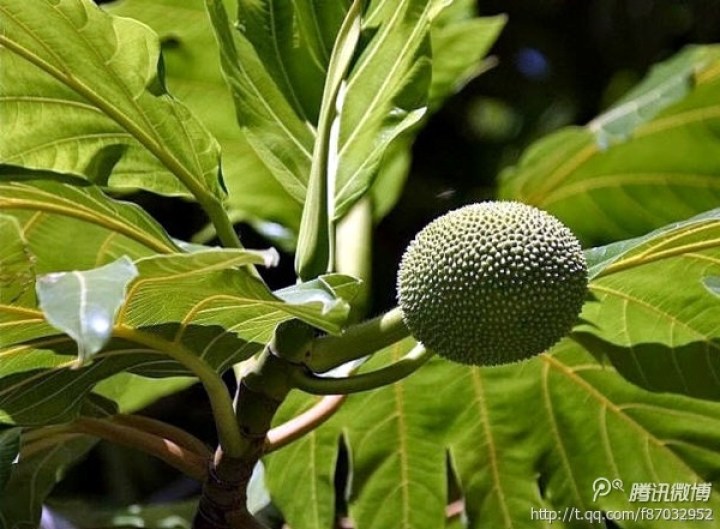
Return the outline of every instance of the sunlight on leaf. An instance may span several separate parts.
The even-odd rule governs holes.
[[[0,213],[0,239],[4,247],[0,253],[0,304],[22,302],[21,297],[33,296],[32,286],[35,279],[34,258],[30,251],[27,243],[23,237],[20,224],[15,218]]]
[[[88,0],[76,0],[57,3],[35,2],[30,10],[22,0],[6,0],[0,10],[4,30],[0,38],[0,55],[3,65],[0,105],[0,118],[6,127],[0,141],[0,159],[6,163],[81,175],[97,184],[124,187],[138,187],[172,195],[194,196],[202,201],[219,203],[225,193],[219,178],[219,152],[217,143],[185,107],[167,94],[159,68],[159,44],[157,38],[147,27],[129,19],[109,16]],[[56,125],[46,126],[50,119]]]
[[[111,336],[115,319],[120,307],[124,303],[128,285],[138,274],[138,270],[129,258],[125,257],[112,263],[92,270],[54,273],[39,277],[37,281],[37,293],[40,307],[47,321],[56,328],[72,337],[78,345],[78,365],[84,364],[107,343]]]
[[[712,276],[704,279],[703,282],[706,288],[713,294],[720,297],[720,276]]]
[[[715,210],[659,229],[645,236],[587,251],[591,279],[590,291],[594,299],[586,304],[573,336],[591,351],[601,356],[607,356],[615,367],[631,381],[654,391],[671,391],[702,398],[720,400],[720,343],[717,338],[720,332],[720,307],[707,284],[708,279],[720,274],[720,210]]]

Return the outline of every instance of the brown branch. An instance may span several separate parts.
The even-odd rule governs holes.
[[[200,440],[186,431],[170,424],[144,416],[134,415],[119,414],[112,417],[112,421],[122,425],[137,429],[170,440],[194,453],[206,461],[210,459],[211,455],[210,449]]]
[[[329,419],[341,406],[347,397],[347,395],[330,395],[322,398],[312,407],[294,418],[268,431],[265,442],[264,453],[266,454],[279,449],[293,442],[319,426]]]
[[[105,419],[97,419],[86,417],[80,417],[71,424],[74,431],[95,436],[108,441],[142,451],[154,456],[179,470],[190,477],[199,481],[205,480],[207,473],[207,460],[172,441],[128,426],[124,426]]]

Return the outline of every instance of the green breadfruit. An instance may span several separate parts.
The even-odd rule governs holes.
[[[554,217],[533,207],[515,202],[484,202],[457,209],[435,220],[418,233],[405,252],[398,273],[398,300],[406,324],[415,338],[429,348],[447,359],[472,365],[497,365],[521,360],[545,351],[568,333],[579,315],[587,291],[587,266],[579,243],[570,230]]]

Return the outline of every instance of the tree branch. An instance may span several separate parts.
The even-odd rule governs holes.
[[[347,397],[346,395],[330,395],[322,398],[312,407],[299,415],[280,425],[268,431],[265,441],[264,453],[267,454],[277,450],[293,442],[319,426],[331,418],[334,414],[341,406]]]

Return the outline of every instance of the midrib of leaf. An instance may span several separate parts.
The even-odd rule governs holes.
[[[132,137],[127,133],[94,133],[90,134],[80,134],[72,136],[68,136],[60,139],[39,144],[33,148],[21,151],[14,157],[10,157],[6,160],[9,162],[15,159],[24,157],[37,151],[41,151],[51,146],[54,147],[62,146],[63,144],[74,143],[79,140],[90,139],[107,139]]]
[[[0,101],[21,102],[30,102],[48,104],[52,104],[79,108],[87,111],[91,111],[101,115],[103,115],[97,107],[81,102],[55,98],[44,96],[36,96],[14,95],[12,96],[0,96]]]
[[[720,105],[713,105],[691,110],[663,118],[651,122],[638,127],[636,137],[644,137],[664,131],[668,129],[680,127],[712,118],[716,118],[720,117]]]
[[[399,486],[402,492],[402,527],[412,529],[410,522],[410,507],[409,488],[410,482],[409,477],[407,455],[407,440],[406,436],[407,432],[404,416],[404,404],[403,383],[397,383],[393,385],[395,396],[398,430],[400,470],[400,481]],[[392,355],[397,358],[396,354]]]
[[[160,253],[174,253],[175,249],[139,230],[135,230],[130,223],[99,215],[97,211],[87,210],[82,206],[77,204],[70,204],[65,207],[61,205],[24,199],[17,199],[0,197],[0,206],[10,209],[35,210],[83,220],[121,234],[147,247]],[[54,194],[49,196],[57,198]]]
[[[482,425],[486,433],[487,446],[488,452],[488,463],[490,467],[493,481],[493,488],[496,492],[501,509],[505,527],[509,529],[513,527],[512,519],[509,512],[504,491],[502,487],[498,465],[497,454],[494,437],[491,429],[483,384],[479,367],[475,367],[470,370],[475,396],[475,403],[477,407]]]
[[[602,443],[606,454],[610,464],[613,476],[619,476],[619,471],[611,445],[608,428],[607,419],[607,407],[603,406],[600,411],[599,424],[602,437]]]
[[[312,503],[310,507],[314,521],[314,527],[321,527],[317,487],[318,480],[314,479],[311,479],[311,493]],[[308,442],[310,443],[311,447],[309,451],[310,453],[310,465],[312,469],[316,469],[316,456],[315,451],[316,435],[313,431],[309,436]]]
[[[713,349],[720,355],[720,345],[713,341],[711,336],[706,335],[697,329],[679,320],[673,315],[661,310],[657,307],[627,293],[618,291],[608,287],[592,283],[589,289],[622,299],[626,303],[633,303],[641,307],[647,311],[656,314],[670,323],[672,333],[676,327],[680,327],[697,336],[700,340],[706,344],[706,355],[710,355],[710,350]],[[716,382],[720,385],[720,378],[708,358],[708,364],[709,370]],[[675,359],[675,367],[679,372],[679,366]],[[628,322],[625,317],[622,322]],[[623,330],[627,334],[627,328]]]
[[[552,355],[542,354],[541,357],[546,363],[546,371],[551,367],[563,374],[571,381],[584,390],[600,404],[612,412],[640,434],[646,441],[646,443],[651,443],[657,448],[667,453],[670,458],[679,463],[696,478],[700,481],[701,477],[669,448],[664,440],[658,438],[648,431],[640,424],[624,413],[622,408],[614,403],[605,395],[600,392],[597,388],[575,373],[573,369]],[[653,466],[651,458],[648,451],[647,455],[648,463]]]
[[[593,156],[602,152],[596,143],[591,143],[583,148],[550,173],[544,181],[544,185],[540,186],[537,191],[528,195],[527,200],[532,203],[544,205],[545,201],[544,197],[549,196],[556,187],[570,174],[589,161]],[[676,127],[684,126],[711,118],[720,117],[720,106],[714,105],[684,112],[644,124],[638,127],[633,134],[634,138],[648,137],[654,134]]]
[[[679,233],[667,238],[664,238],[655,244],[650,246],[637,255],[617,260],[606,267],[596,276],[592,279],[598,279],[606,276],[661,260],[688,254],[714,248],[720,246],[720,238],[716,238],[703,241],[699,241],[679,246],[662,251],[658,251],[658,249],[673,243],[677,240],[700,233],[706,230],[712,230],[718,227],[716,222],[709,222],[699,226],[683,230]]]
[[[100,108],[102,112],[124,129],[149,151],[169,170],[176,175],[194,196],[204,205],[209,201],[216,202],[215,197],[209,193],[195,182],[195,176],[168,151],[163,149],[159,140],[148,135],[141,126],[136,124],[133,119],[123,113],[70,73],[59,70],[32,52],[0,34],[0,43],[33,64]],[[135,108],[145,121],[145,125],[152,131],[156,132],[135,100],[130,94],[126,93],[127,99]],[[39,38],[28,28],[4,9],[0,8],[20,26],[37,42],[44,48],[47,49]],[[96,50],[95,46],[91,46],[82,34],[78,35],[86,43],[91,50]],[[125,85],[118,81],[118,85],[125,92]],[[116,77],[111,70],[107,70],[112,77]],[[53,55],[61,63],[57,56]]]
[[[35,317],[42,320],[44,319],[41,312],[37,310],[28,308],[21,307],[13,305],[0,305],[0,312],[4,312],[8,313],[21,315],[31,317]],[[7,323],[3,324],[0,324],[0,326],[8,324]],[[13,321],[8,323],[14,323]]]
[[[398,59],[394,63],[390,72],[386,77],[382,85],[382,89],[377,90],[368,108],[373,108],[377,103],[378,99],[386,92],[385,88],[394,75],[410,45],[414,41],[418,31],[426,26],[424,24],[416,24],[400,53]],[[367,112],[355,126],[350,134],[346,139],[343,145],[339,150],[338,159],[342,159],[346,150],[363,127],[365,122],[369,119],[370,112]],[[407,2],[403,2],[394,12],[392,18],[384,25],[382,34],[378,37],[380,40],[375,50],[381,49],[382,43],[389,35],[390,29],[399,15],[407,8]],[[372,62],[373,55],[370,55],[359,67],[353,74],[348,83],[347,92],[350,92],[354,81],[363,78],[362,73],[366,66]],[[347,180],[340,190],[336,194],[336,196],[342,196],[347,188],[354,180],[360,168],[357,169]],[[418,20],[423,20],[429,10],[430,2],[428,2]]]
[[[573,473],[573,467],[570,463],[568,458],[567,451],[562,440],[555,417],[554,411],[550,396],[549,383],[549,364],[544,364],[542,372],[542,394],[545,407],[551,427],[556,446],[561,459],[563,468],[568,476],[577,505],[585,507],[579,491],[578,485]]]
[[[675,173],[622,173],[608,174],[590,179],[581,181],[558,188],[548,193],[543,201],[545,207],[562,200],[566,200],[570,197],[586,193],[590,191],[606,188],[614,188],[620,185],[626,187],[648,185],[662,185],[668,187],[676,187],[685,188],[693,187],[705,189],[716,187],[720,190],[720,180],[714,175],[673,172]]]

